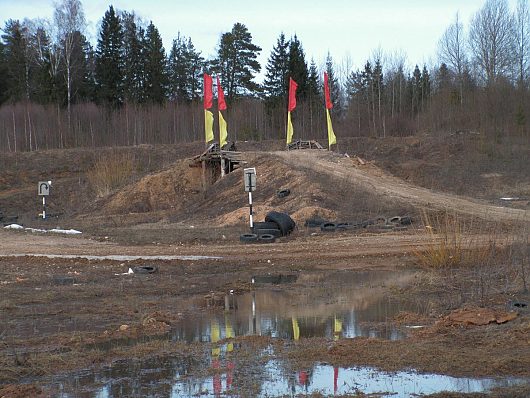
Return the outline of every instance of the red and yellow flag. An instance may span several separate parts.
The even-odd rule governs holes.
[[[209,110],[213,105],[213,84],[212,77],[204,72],[203,78],[204,82],[204,94],[203,98],[204,102],[205,124],[205,138],[206,144],[214,139],[213,130],[213,114]]]
[[[333,104],[330,97],[330,91],[329,87],[328,74],[324,71],[324,87],[326,107],[327,126],[328,132],[328,149],[334,144],[336,144],[336,137],[333,128],[330,114],[329,110],[333,108]]]
[[[218,75],[217,78],[217,97],[219,120],[219,138],[220,148],[227,144],[227,124],[223,116],[221,111],[227,109],[223,91],[220,82]]]
[[[287,135],[286,140],[287,144],[291,144],[294,131],[291,118],[291,113],[296,107],[296,91],[298,86],[296,82],[290,77],[289,88],[288,108],[287,123]]]

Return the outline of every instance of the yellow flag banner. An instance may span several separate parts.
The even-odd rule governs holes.
[[[219,113],[219,132],[220,146],[221,148],[225,145],[227,144],[227,124],[220,110]]]
[[[209,112],[211,111],[205,109],[205,139],[206,143],[210,142],[210,141],[214,140],[213,127],[214,118],[212,112]]]
[[[336,144],[336,138],[335,134],[333,130],[332,123],[329,111],[329,109],[326,109],[327,120],[328,136],[328,148],[332,147],[331,146],[331,145]]]
[[[292,142],[293,134],[294,131],[291,119],[291,113],[289,110],[287,118],[287,137],[286,141],[287,145],[291,143]]]

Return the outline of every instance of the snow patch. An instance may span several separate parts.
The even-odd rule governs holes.
[[[54,233],[71,235],[82,234],[82,232],[77,230],[72,229],[66,230],[58,228],[51,229],[49,230],[34,228],[24,227],[20,225],[16,224],[11,224],[4,227],[6,229],[23,230],[28,231],[34,233],[45,233],[49,232]]]

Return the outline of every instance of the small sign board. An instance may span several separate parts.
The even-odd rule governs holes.
[[[256,190],[256,172],[255,168],[245,168],[244,171],[244,178],[245,192],[252,192]]]
[[[51,181],[39,181],[38,184],[38,195],[41,196],[49,196],[50,192],[50,189]]]

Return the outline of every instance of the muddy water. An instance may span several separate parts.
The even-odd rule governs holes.
[[[142,397],[149,396],[179,398],[200,396],[215,398],[223,396],[238,397],[285,397],[298,396],[318,392],[325,396],[348,394],[363,394],[379,393],[386,397],[414,397],[420,394],[429,394],[445,391],[466,393],[486,391],[495,387],[506,387],[528,382],[528,380],[512,378],[501,379],[485,378],[456,378],[448,376],[432,374],[419,374],[413,371],[389,373],[366,367],[354,368],[333,367],[325,364],[316,364],[311,368],[293,369],[287,364],[278,360],[270,360],[265,363],[242,364],[238,360],[236,347],[232,355],[212,356],[206,366],[210,368],[210,376],[201,376],[198,364],[192,361],[169,358],[138,362],[119,362],[98,373],[89,372],[81,373],[56,381],[52,388],[53,393],[63,398],[72,397],[100,398],[123,397]]]
[[[381,338],[398,339],[403,337],[403,332],[390,326],[390,321],[400,309],[422,311],[417,304],[396,302],[388,292],[407,285],[413,277],[414,273],[360,272],[315,276],[300,275],[296,278],[278,278],[292,284],[292,288],[285,284],[256,283],[251,293],[196,300],[189,312],[199,314],[186,316],[165,336],[155,337],[178,341],[214,343],[206,345],[200,358],[182,358],[168,357],[145,360],[120,361],[97,372],[89,371],[53,378],[47,385],[56,396],[97,398],[154,396],[161,397],[260,397],[295,396],[319,392],[324,395],[366,393],[389,393],[393,397],[406,397],[442,391],[478,392],[528,381],[513,379],[481,379],[455,378],[442,375],[424,375],[413,372],[386,373],[370,368],[340,368],[318,363],[300,369],[298,364],[279,359],[283,354],[275,352],[274,346],[249,352],[240,343],[222,339],[250,335],[270,336],[290,340],[314,337],[326,337],[334,340],[359,336],[376,336]],[[135,344],[139,341],[120,340],[98,347],[103,350],[116,345]],[[268,281],[256,276],[255,281]]]

